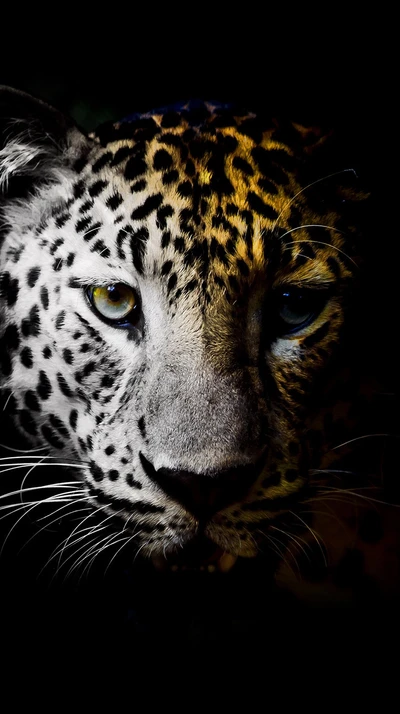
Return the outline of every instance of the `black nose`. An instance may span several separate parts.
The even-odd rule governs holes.
[[[206,475],[183,470],[178,470],[163,468],[156,470],[141,452],[140,459],[146,473],[152,481],[162,488],[164,492],[184,506],[188,511],[201,520],[207,519],[215,513],[227,506],[239,501],[244,498],[260,472],[260,464],[241,466],[224,470],[211,475]]]

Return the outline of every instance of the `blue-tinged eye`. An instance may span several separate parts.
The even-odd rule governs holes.
[[[118,283],[105,286],[90,286],[86,291],[89,300],[94,310],[100,317],[110,324],[121,327],[133,325],[139,320],[140,314],[140,308],[138,296],[134,289],[127,285],[122,283]]]
[[[314,321],[320,313],[327,302],[330,292],[326,289],[317,289],[307,288],[289,287],[282,290],[276,294],[276,310],[278,325],[278,331],[280,335],[288,334],[292,334],[299,331]]]

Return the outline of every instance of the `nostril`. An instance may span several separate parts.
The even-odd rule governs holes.
[[[197,518],[206,519],[223,508],[244,498],[260,472],[261,465],[260,463],[222,470],[213,474],[201,474],[184,470],[178,470],[165,468],[155,469],[142,453],[139,453],[140,459],[143,467],[149,478],[161,488],[169,496],[180,503]]]

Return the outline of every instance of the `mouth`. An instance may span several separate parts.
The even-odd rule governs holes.
[[[223,550],[204,536],[198,536],[177,552],[170,553],[165,556],[153,556],[151,560],[156,570],[160,572],[170,572],[174,573],[181,572],[228,573],[234,566],[239,557]]]

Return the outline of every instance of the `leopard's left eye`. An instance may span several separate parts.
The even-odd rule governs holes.
[[[138,321],[140,314],[140,309],[138,296],[134,289],[127,285],[122,283],[117,283],[104,286],[90,286],[87,290],[87,296],[94,310],[100,318],[107,322],[116,326],[125,326],[129,324],[134,324]]]
[[[288,287],[278,292],[276,296],[276,304],[277,330],[280,335],[296,333],[314,321],[320,313],[328,300],[329,292],[327,289],[316,289],[292,287]]]

